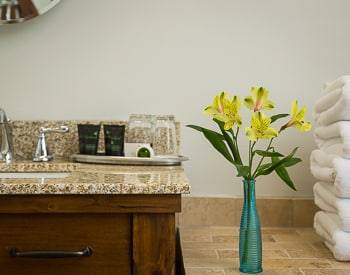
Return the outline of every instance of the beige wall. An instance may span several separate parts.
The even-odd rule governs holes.
[[[23,24],[0,27],[0,103],[13,119],[127,118],[128,113],[174,113],[182,123],[195,123],[210,126],[209,120],[202,116],[202,109],[216,92],[225,89],[244,95],[252,85],[264,85],[270,89],[279,107],[276,111],[286,111],[292,99],[297,98],[311,109],[324,82],[350,71],[350,0],[291,0],[287,1],[275,0],[171,0],[104,0],[102,4],[92,0],[62,0],[59,6],[44,16]],[[241,194],[240,180],[236,179],[232,168],[197,134],[183,127],[183,153],[192,157],[186,168],[193,187],[193,195],[224,196],[235,196]],[[311,133],[303,136],[293,131],[279,141],[282,152],[288,152],[294,144],[302,147],[299,154],[305,161],[291,172],[299,190],[296,194],[290,191],[273,175],[258,181],[258,194],[266,196],[311,196],[313,179],[308,171],[308,157],[314,146]]]

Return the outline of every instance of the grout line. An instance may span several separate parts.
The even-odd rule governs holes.
[[[219,254],[217,249],[214,250],[216,255],[217,259],[220,259]]]
[[[282,249],[282,251],[284,251],[287,255],[289,259],[293,259],[292,258],[290,254],[287,249]]]

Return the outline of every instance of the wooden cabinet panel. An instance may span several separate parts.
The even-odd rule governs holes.
[[[134,275],[170,275],[174,274],[175,270],[175,214],[134,214],[133,219],[133,269]]]
[[[1,195],[0,206],[0,213],[24,213],[28,214],[33,213],[153,213],[170,213],[181,212],[181,195],[177,194],[161,195],[140,195],[142,194],[128,195],[123,195],[38,195]]]
[[[127,214],[18,214],[14,215],[10,214],[0,214],[0,271],[1,275],[89,275],[120,275],[127,275],[131,274],[131,253],[132,249],[131,240],[131,216]],[[88,246],[93,249],[93,254],[89,257],[50,259],[17,258],[10,256],[10,249],[15,247],[20,251],[45,250],[78,251]]]

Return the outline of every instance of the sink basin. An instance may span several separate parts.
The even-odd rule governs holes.
[[[6,173],[0,172],[0,179],[3,178],[26,179],[36,179],[45,178],[52,179],[61,178],[65,178],[69,176],[70,174],[71,173],[63,172],[4,172]]]

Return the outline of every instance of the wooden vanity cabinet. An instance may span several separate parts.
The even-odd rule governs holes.
[[[172,275],[177,274],[175,266],[175,213],[181,211],[181,195],[2,195],[0,199],[0,275],[7,275],[101,275]]]

